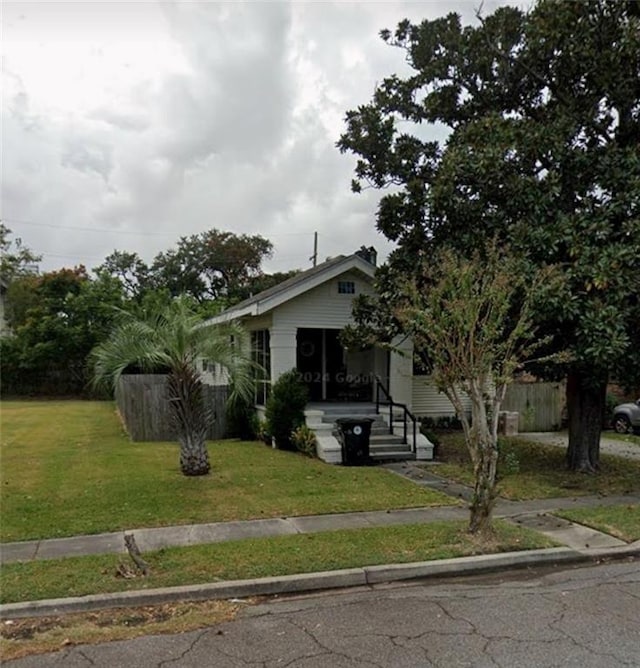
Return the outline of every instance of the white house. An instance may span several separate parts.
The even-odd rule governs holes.
[[[332,258],[234,306],[208,321],[212,324],[239,319],[250,333],[254,357],[266,371],[266,377],[257,384],[256,404],[259,411],[264,408],[269,386],[283,373],[295,367],[308,387],[310,400],[306,414],[307,424],[315,430],[320,444],[320,456],[328,461],[338,461],[339,445],[330,433],[336,416],[363,415],[375,412],[377,397],[384,407],[377,407],[383,416],[387,415],[387,427],[398,436],[407,433],[408,449],[413,457],[427,459],[432,457],[432,445],[418,433],[414,444],[412,417],[453,415],[455,411],[449,401],[430,384],[428,377],[415,375],[413,371],[412,344],[409,340],[395,342],[403,354],[374,347],[365,351],[345,350],[339,340],[339,332],[352,321],[352,302],[357,295],[374,293],[375,250],[363,248],[352,255]],[[391,453],[382,447],[381,456]],[[389,396],[395,405],[390,411]]]

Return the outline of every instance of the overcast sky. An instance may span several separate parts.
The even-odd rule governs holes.
[[[353,252],[363,244],[376,246],[383,258],[391,247],[375,229],[374,217],[379,193],[351,194],[350,185],[356,158],[335,149],[346,111],[370,100],[376,83],[392,73],[406,71],[402,51],[385,45],[378,36],[380,28],[394,28],[403,17],[416,21],[458,11],[470,22],[480,1],[444,2],[232,2],[22,2],[3,2],[2,185],[2,221],[33,250],[43,255],[42,270],[82,264],[93,269],[114,249],[135,251],[146,261],[175,244],[179,237],[215,228],[241,234],[260,234],[272,241],[276,251],[264,269],[274,271],[310,267],[314,231],[318,232],[319,258]],[[483,13],[490,13],[498,2],[484,2]]]

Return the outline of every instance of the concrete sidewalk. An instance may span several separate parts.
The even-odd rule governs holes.
[[[184,525],[150,528],[131,528],[123,531],[63,538],[5,543],[0,545],[0,563],[8,563],[102,554],[125,554],[124,534],[133,533],[142,553],[168,547],[187,546],[265,537],[339,530],[426,523],[447,520],[463,520],[468,518],[469,512],[465,502],[470,499],[471,489],[459,484],[452,483],[413,464],[399,463],[386,465],[387,469],[419,485],[436,489],[452,497],[457,505],[382,511],[371,511]],[[541,532],[575,549],[585,545],[592,547],[618,547],[626,544],[618,539],[584,527],[580,528],[557,518],[543,523],[539,517],[556,510],[588,507],[598,505],[639,504],[640,494],[608,497],[591,496],[545,499],[517,502],[499,499],[494,512],[494,517],[508,519]]]
[[[326,572],[147,590],[0,605],[0,618],[39,616],[114,607],[158,604],[179,600],[197,600],[277,594],[354,586],[366,586],[402,580],[491,572],[497,570],[586,561],[591,559],[637,557],[640,553],[640,540],[630,545],[614,537],[551,515],[556,510],[618,504],[640,504],[640,494],[622,496],[557,498],[518,502],[499,500],[493,515],[539,532],[553,539],[564,547],[406,564],[393,564]],[[185,546],[262,537],[373,527],[427,523],[443,520],[468,520],[469,512],[464,501],[469,499],[471,490],[463,485],[455,484],[412,464],[402,463],[385,467],[419,485],[438,489],[454,498],[457,504],[450,506],[265,519],[127,530],[103,534],[1,544],[0,562],[5,563],[110,553],[125,554],[124,533],[133,533],[142,552],[173,546]]]

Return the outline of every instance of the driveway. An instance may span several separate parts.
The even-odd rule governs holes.
[[[607,438],[605,432],[600,441],[600,449],[601,453],[614,455],[631,459],[640,460],[640,446],[636,444],[622,441],[612,438]],[[549,445],[553,445],[567,449],[568,443],[568,432],[525,432],[518,435],[524,439],[535,441]]]

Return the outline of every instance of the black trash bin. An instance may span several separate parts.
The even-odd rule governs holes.
[[[360,466],[372,464],[369,447],[370,440],[371,426],[374,420],[371,418],[340,418],[336,420],[338,435],[341,445],[343,465],[352,466]]]

